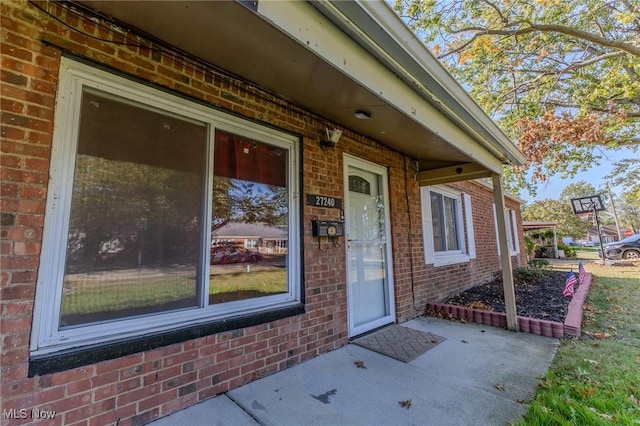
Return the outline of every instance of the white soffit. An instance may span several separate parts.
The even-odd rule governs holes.
[[[322,1],[310,3],[295,1],[259,1],[257,12],[279,29],[388,103],[492,171],[502,174],[502,163],[522,164],[525,160],[524,156],[417,39],[413,34],[384,2],[334,2]],[[358,21],[368,20],[368,28],[362,28],[350,18],[355,16]],[[345,31],[339,32],[335,30],[334,23]],[[378,42],[381,38],[386,47],[382,48]],[[332,16],[331,21],[323,15]]]

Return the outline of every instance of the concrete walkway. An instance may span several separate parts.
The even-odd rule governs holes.
[[[534,394],[540,377],[545,374],[556,353],[558,339],[523,333],[511,332],[497,328],[431,318],[418,318],[401,325],[445,337],[444,341],[409,363],[405,363],[358,346],[351,344],[280,372],[253,382],[154,422],[152,426],[187,425],[191,426],[220,425],[435,425],[506,425],[519,419],[526,411],[528,402]]]

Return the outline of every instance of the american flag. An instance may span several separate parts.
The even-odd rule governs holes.
[[[563,296],[568,297],[572,297],[574,293],[574,287],[577,283],[577,280],[572,270],[571,270],[568,275],[564,289],[563,294]]]
[[[581,261],[580,261],[578,266],[579,274],[579,280],[580,284],[584,283],[586,278],[586,271]]]

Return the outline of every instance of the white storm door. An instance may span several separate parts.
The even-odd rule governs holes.
[[[347,273],[349,337],[355,336],[395,321],[390,240],[387,180],[387,172],[386,168],[345,155],[345,191],[346,229]]]

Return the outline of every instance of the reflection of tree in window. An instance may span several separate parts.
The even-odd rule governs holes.
[[[216,131],[216,138],[214,156],[213,214],[212,221],[215,230],[228,222],[265,223],[269,225],[286,225],[288,217],[288,191],[286,178],[287,154],[283,149],[226,132]]]
[[[288,226],[289,204],[289,193],[287,181],[287,151],[275,146],[227,132],[216,130],[214,152],[212,233],[230,223],[241,233],[244,224],[261,224],[264,228]],[[211,275],[209,304],[221,303],[281,293],[287,291],[286,251],[267,250],[267,243],[262,246],[256,242],[255,247],[245,247],[244,235],[235,235],[236,240],[218,244],[212,250]],[[246,229],[258,229],[247,225]],[[242,253],[247,250],[254,253]]]

